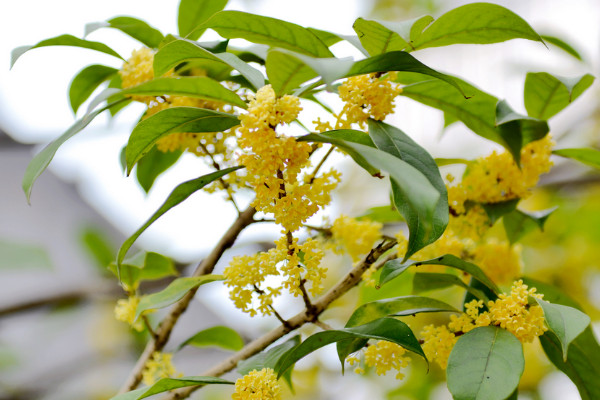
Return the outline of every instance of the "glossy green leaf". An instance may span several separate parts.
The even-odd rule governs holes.
[[[549,328],[560,342],[563,356],[563,361],[566,361],[568,355],[567,351],[572,341],[580,335],[590,324],[590,317],[575,308],[559,304],[553,304],[538,298],[534,298],[544,311],[544,317]]]
[[[229,53],[219,53],[215,54],[205,49],[196,43],[185,39],[177,39],[161,47],[154,57],[154,61],[153,65],[155,76],[162,76],[171,69],[184,62],[201,60],[212,61],[226,65],[236,70],[243,76],[257,89],[265,85],[265,79],[261,72],[249,65],[233,54]]]
[[[352,154],[356,154],[365,161],[368,165],[386,172],[390,175],[390,181],[395,192],[394,199],[396,207],[402,214],[407,222],[410,234],[409,243],[416,243],[410,250],[414,253],[427,244],[432,242],[432,238],[439,228],[439,223],[437,211],[440,200],[440,194],[424,173],[407,162],[386,152],[364,145],[320,134],[309,134],[300,140],[321,141],[333,144]]]
[[[417,267],[421,265],[443,265],[454,268],[467,273],[497,294],[501,293],[498,288],[485,274],[477,265],[463,260],[451,254],[446,254],[446,255],[433,259],[425,261],[410,261],[403,263],[398,259],[392,260],[385,263],[382,269],[379,282],[380,286],[395,278],[412,266]]]
[[[503,223],[507,238],[508,238],[511,244],[517,243],[520,239],[533,230],[537,228],[543,232],[544,225],[549,216],[558,208],[554,207],[549,209],[535,212],[527,212],[516,210],[503,216]]]
[[[157,211],[131,236],[125,241],[119,250],[117,257],[117,266],[121,265],[126,254],[136,240],[151,224],[168,211],[188,198],[192,194],[201,189],[205,186],[229,173],[241,168],[240,166],[217,171],[192,180],[187,181],[179,185],[171,192],[169,196]]]
[[[394,206],[390,205],[384,206],[374,207],[370,208],[364,213],[355,219],[361,220],[364,219],[376,222],[384,223],[399,222],[405,221],[401,214],[396,210]]]
[[[244,342],[241,336],[234,330],[225,326],[216,326],[201,331],[184,341],[179,347],[180,348],[189,345],[196,347],[207,347],[216,346],[227,350],[238,351],[243,348]]]
[[[70,46],[84,48],[93,50],[108,54],[118,58],[124,60],[121,56],[105,44],[98,42],[84,40],[71,35],[61,35],[56,37],[43,40],[34,45],[21,46],[14,49],[11,54],[11,62],[10,67],[12,68],[18,59],[25,53],[30,50],[37,48],[49,46]]]
[[[327,31],[308,27],[307,29],[320,39],[325,45],[329,47],[339,42],[344,39],[340,35]]]
[[[274,18],[237,11],[222,11],[217,13],[207,21],[195,29],[189,36],[193,36],[197,31],[209,28],[214,30],[225,39],[242,38],[254,43],[263,44],[274,47],[278,47],[317,57],[333,57],[333,55],[325,44],[311,31],[299,25]]]
[[[155,280],[171,276],[179,275],[172,260],[169,258],[157,253],[140,251],[132,256],[124,259],[119,270],[116,263],[111,260],[108,265],[108,269],[118,278],[120,273],[120,281],[128,288],[132,290],[138,287],[139,282],[146,280]]]
[[[144,21],[130,16],[120,16],[111,19],[105,22],[87,24],[85,28],[85,37],[96,30],[104,27],[117,29],[137,40],[149,48],[158,48],[159,44],[163,41],[164,37],[161,32]]]
[[[559,48],[572,56],[578,60],[583,62],[583,59],[579,52],[573,47],[562,39],[555,36],[541,35],[541,38],[547,43],[549,43]]]
[[[296,88],[301,84],[317,76],[316,72],[303,62],[297,58],[289,55],[280,51],[272,51],[267,52],[266,67],[267,75],[272,86],[276,93],[280,95],[287,93]]]
[[[74,113],[76,113],[78,109],[98,87],[102,83],[110,79],[117,73],[117,69],[102,65],[91,65],[78,72],[71,82],[69,89],[69,98],[71,107]]]
[[[503,145],[508,149],[516,163],[520,165],[521,148],[529,143],[543,138],[549,131],[549,127],[546,121],[522,115],[517,113],[502,99],[497,105],[496,112],[496,125],[500,135],[504,141]]]
[[[487,44],[501,42],[516,38],[520,38],[543,42],[539,35],[535,32],[527,22],[511,11],[499,5],[488,3],[471,3],[451,10],[441,16],[432,23],[414,40],[413,47],[416,50],[431,47],[445,46],[455,44]]]
[[[554,150],[552,154],[558,155],[562,157],[569,158],[580,162],[590,166],[596,168],[600,169],[600,151],[590,148],[570,148],[566,149]]]
[[[585,90],[591,86],[595,79],[592,75],[588,74],[574,78],[566,78],[554,76],[544,72],[538,73],[528,73],[525,81],[524,96],[525,106],[529,116],[540,119],[548,119],[555,115],[577,99]]]
[[[45,248],[34,244],[18,242],[11,240],[0,239],[0,270],[13,270],[36,269],[52,269],[52,263],[49,255]]]
[[[138,400],[146,398],[156,394],[179,388],[202,385],[213,384],[221,384],[232,385],[235,383],[221,378],[200,376],[187,376],[180,378],[163,378],[161,379],[151,386],[120,394],[111,398],[110,400]]]
[[[573,340],[568,348],[568,356],[566,361],[563,360],[563,350],[559,339],[551,331],[547,331],[544,335],[540,337],[540,342],[546,354],[553,364],[570,378],[576,385],[583,400],[594,400],[600,397],[600,363],[600,346],[591,327],[587,327],[583,332]],[[581,310],[580,306],[566,294],[554,286],[523,276],[524,283],[531,287],[535,287],[538,293],[543,293],[545,300],[556,304],[560,304]]]
[[[159,292],[142,296],[136,309],[135,319],[136,321],[143,312],[153,309],[158,309],[167,307],[179,301],[191,290],[196,288],[201,285],[215,281],[222,280],[225,278],[220,275],[203,275],[205,276],[179,278],[170,283],[166,288]]]
[[[357,19],[353,25],[354,29],[358,35],[364,48],[372,55],[398,50],[412,50],[412,44],[422,32],[424,28],[433,21],[433,17],[427,15],[406,21],[396,22],[365,20],[361,18]]]
[[[145,156],[141,158],[137,164],[136,175],[136,179],[144,191],[148,193],[157,177],[177,162],[182,154],[182,151],[176,151],[162,152],[153,147]]]
[[[195,28],[202,24],[217,12],[223,10],[227,4],[229,0],[181,0],[179,5],[178,14],[178,31],[180,36],[187,37],[192,40],[197,40],[205,31],[201,29],[195,30]]]
[[[65,142],[86,127],[97,115],[125,100],[118,100],[99,109],[85,115],[74,123],[68,130],[59,137],[50,143],[41,151],[36,155],[28,165],[23,178],[22,187],[25,193],[28,203],[30,203],[31,193],[34,184],[37,179],[44,171],[50,163],[59,147]]]
[[[519,198],[511,200],[494,203],[481,203],[482,207],[486,213],[490,221],[490,225],[494,225],[497,220],[498,220],[507,214],[511,213],[516,210],[516,206],[520,200]]]
[[[525,363],[522,346],[519,340],[511,333],[501,328],[488,326],[476,328],[460,337],[454,346],[448,360],[447,373],[447,382],[448,388],[455,400],[505,400],[516,390],[523,372]]]
[[[490,299],[483,293],[484,292],[466,284],[460,277],[452,274],[442,273],[420,273],[418,272],[414,274],[413,281],[413,293],[417,294],[424,292],[443,289],[453,286],[457,286],[464,289],[475,298],[478,300],[483,300],[486,304]]]
[[[132,100],[125,100],[109,108],[109,112],[112,118],[120,111],[124,108],[131,104]],[[108,88],[117,89],[122,89],[122,80],[119,74],[115,74],[110,80],[108,84]]]
[[[393,318],[384,317],[356,327],[346,328],[339,330],[330,330],[316,333],[309,337],[303,342],[292,350],[286,356],[277,366],[277,371],[280,376],[289,368],[299,360],[318,349],[329,344],[345,340],[361,338],[366,339],[386,340],[397,344],[427,359],[418,341],[408,326],[403,322]],[[340,361],[343,363],[347,354],[340,354]]]
[[[154,145],[159,139],[172,133],[176,133],[185,132],[189,133],[220,132],[231,128],[239,124],[239,120],[235,115],[211,110],[192,107],[173,107],[161,111],[139,122],[133,130],[130,137],[126,148],[127,174],[129,174],[136,163],[151,150]]]
[[[405,260],[417,251],[438,239],[443,233],[449,221],[449,210],[446,186],[440,175],[439,169],[430,154],[399,129],[386,123],[369,119],[368,124],[368,132],[377,148],[400,159],[413,166],[423,174],[437,191],[440,197],[435,207],[432,227],[422,223],[417,219],[418,215],[410,212],[410,205],[405,197],[407,193],[395,187],[395,183],[392,183],[392,189],[396,206],[400,213],[405,216],[411,234],[405,255]],[[412,231],[411,227],[417,227]]]

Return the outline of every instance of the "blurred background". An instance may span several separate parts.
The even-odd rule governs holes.
[[[81,38],[85,24],[124,14],[139,17],[165,33],[176,33],[177,1],[140,0],[89,2],[70,0],[1,2],[0,7],[0,141],[0,399],[109,399],[122,383],[146,340],[113,318],[114,301],[125,296],[105,267],[123,240],[137,229],[160,205],[176,184],[199,175],[203,168],[194,156],[184,156],[145,193],[133,178],[124,177],[118,156],[144,107],[131,107],[111,120],[102,116],[64,145],[34,187],[31,206],[27,205],[20,183],[27,164],[42,146],[65,131],[75,120],[68,103],[67,90],[71,78],[85,66],[95,63],[121,67],[112,57],[76,48],[50,47],[27,52],[9,71],[10,50],[67,32]],[[538,33],[559,37],[574,47],[583,56],[580,61],[554,46],[520,40],[485,46],[462,45],[422,50],[414,55],[430,67],[464,78],[497,97],[507,99],[517,112],[524,113],[523,88],[526,73],[543,71],[562,76],[599,75],[600,3],[593,0],[493,1],[521,15]],[[545,234],[530,234],[524,242],[525,273],[564,288],[579,301],[598,326],[600,311],[600,192],[597,172],[557,157],[553,170],[543,178],[539,189],[524,205],[533,210],[561,206],[548,221]],[[450,399],[438,369],[427,375],[417,362],[401,383],[390,377],[340,375],[334,349],[325,348],[317,357],[299,362],[295,375],[297,399]],[[357,17],[397,21],[429,14],[436,16],[469,1],[415,0],[307,0],[300,2],[269,0],[230,1],[227,8],[257,13],[343,34],[353,34],[352,24]],[[220,196],[198,193],[155,223],[137,242],[138,247],[170,256],[183,273],[197,264],[237,214]],[[397,101],[396,114],[385,121],[400,127],[436,157],[475,158],[497,148],[458,123],[445,128],[442,113],[402,98]],[[276,324],[269,319],[250,319],[235,310],[220,287],[206,286],[174,332],[171,342],[177,344],[198,330],[222,323],[239,330],[247,341]],[[600,147],[598,84],[594,84],[578,101],[549,122],[558,147]],[[387,188],[347,161],[334,158],[344,177],[332,206],[324,214],[335,217],[342,213],[355,217],[369,207],[388,204]],[[527,349],[527,367],[519,399],[580,399],[574,385],[545,361],[538,347]],[[280,229],[259,224],[245,232],[217,268],[218,273],[232,256],[268,247]],[[188,375],[194,375],[225,356],[224,350],[191,348],[175,354],[175,365]],[[116,30],[104,29],[92,33],[88,39],[107,43],[126,58],[139,44]],[[375,295],[362,288],[351,293],[342,304],[350,307]],[[196,398],[229,398],[229,393],[220,388],[200,391]],[[342,326],[346,313],[328,314],[332,326]],[[333,47],[336,56],[358,55],[342,44]],[[302,121],[309,124],[315,119],[308,104]],[[163,280],[143,289],[149,293],[166,285]],[[281,303],[284,314],[293,314],[298,307]],[[331,258],[332,265],[348,261]]]

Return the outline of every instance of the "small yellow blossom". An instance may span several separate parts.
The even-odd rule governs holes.
[[[506,283],[512,281],[522,273],[523,265],[520,255],[521,251],[521,246],[517,245],[512,246],[507,242],[501,242],[495,239],[491,239],[481,244],[474,249],[472,254],[473,262],[479,266],[493,282],[500,284]]]
[[[124,90],[130,88],[154,79],[153,63],[154,51],[151,49],[145,47],[138,50],[134,50],[131,57],[124,63],[122,68],[119,72],[121,79],[121,86]],[[132,100],[148,103],[154,100],[154,96],[131,96]]]
[[[337,252],[346,251],[351,257],[353,261],[357,261],[371,250],[376,242],[380,239],[381,235],[382,224],[377,222],[373,222],[369,220],[358,220],[343,215],[334,221],[331,231],[336,245],[333,250]]]
[[[371,345],[367,347],[364,353],[366,366],[375,367],[377,375],[384,375],[391,369],[397,370],[396,379],[401,379],[405,376],[401,371],[402,368],[406,368],[410,361],[410,357],[404,357],[406,350],[398,344],[387,341],[378,341],[375,345]]]
[[[144,383],[149,386],[152,385],[162,378],[165,378],[181,376],[176,370],[172,363],[172,354],[168,353],[154,352],[151,359],[148,360],[142,373],[142,379]]]
[[[259,371],[253,370],[246,375],[238,379],[235,384],[235,391],[232,396],[232,400],[278,400],[282,399],[279,385],[273,369],[269,368],[264,368]]]
[[[139,296],[131,296],[127,299],[120,299],[118,300],[114,310],[115,318],[120,321],[128,323],[134,330],[141,332],[144,328],[144,326],[141,319],[134,321],[136,310],[140,300]]]
[[[437,362],[442,369],[446,369],[449,355],[454,345],[458,339],[453,332],[452,332],[444,325],[436,327],[433,325],[428,325],[423,328],[421,335],[424,341],[422,348],[427,357],[428,360]]]

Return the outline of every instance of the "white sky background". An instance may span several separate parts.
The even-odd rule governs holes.
[[[22,0],[10,2],[3,0],[0,5],[0,62],[5,68],[0,69],[0,126],[16,139],[27,143],[44,143],[63,133],[74,121],[67,99],[68,84],[75,73],[89,64],[98,63],[119,67],[118,59],[92,51],[65,47],[36,48],[19,59],[12,71],[8,70],[10,49],[64,33],[82,36],[85,23],[104,20],[119,15],[132,15],[143,19],[164,32],[176,32],[177,1],[139,0],[105,0],[100,2],[68,0]],[[589,63],[581,64],[554,47],[549,50],[539,43],[521,40],[488,46],[457,46],[429,49],[415,53],[416,57],[433,68],[463,77],[500,98],[506,98],[517,111],[524,113],[522,90],[526,71],[546,71],[554,74],[572,76],[594,71],[598,55],[600,2],[589,0],[559,1],[540,0],[520,1],[496,1],[523,16],[537,31],[562,37],[579,49]],[[66,180],[76,181],[85,198],[127,235],[133,232],[162,202],[177,183],[204,174],[193,157],[184,157],[179,168],[158,181],[147,198],[132,178],[123,178],[118,161],[118,154],[141,111],[141,107],[121,115],[109,125],[102,116],[60,149],[50,168]],[[183,259],[198,257],[202,243],[209,243],[227,226],[218,224],[220,218],[234,218],[233,209],[224,205],[220,197],[196,194],[186,203],[171,211],[152,226],[140,240],[142,244]],[[298,1],[269,0],[244,2],[230,1],[228,9],[245,9],[250,11],[288,20],[304,25],[349,34],[353,33],[351,26],[356,17],[366,12],[367,2],[343,0],[320,0]],[[389,119],[438,157],[460,157],[467,150],[476,154],[489,149],[490,145],[458,124],[441,138],[442,114],[401,98],[394,118]],[[551,121],[553,131],[562,131],[591,111],[597,102],[585,100],[594,97],[595,87],[578,101],[576,109],[566,111]],[[105,42],[126,58],[140,45],[117,30],[103,29],[90,35],[88,39]],[[467,1],[441,3],[448,9]],[[37,197],[34,186],[32,205],[45,200]]]

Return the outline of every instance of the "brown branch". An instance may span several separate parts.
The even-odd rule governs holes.
[[[156,337],[148,342],[129,376],[118,393],[124,393],[135,389],[141,381],[142,377],[142,372],[147,362],[151,357],[154,352],[162,350],[168,341],[172,330],[180,316],[187,308],[192,299],[193,299],[198,288],[190,290],[170,311],[169,314],[165,317],[156,330]],[[253,217],[256,211],[253,207],[249,207],[242,212],[219,241],[208,256],[198,265],[192,276],[196,277],[204,275],[210,274],[226,249],[232,246],[240,232],[247,226],[253,223]]]
[[[274,342],[288,333],[298,328],[307,323],[315,323],[318,319],[319,315],[334,301],[343,295],[359,283],[364,272],[373,264],[385,253],[398,243],[395,241],[384,241],[371,251],[365,259],[359,263],[339,282],[324,295],[313,304],[313,311],[306,309],[296,315],[288,320],[288,326],[280,326],[249,343],[241,350],[210,369],[199,374],[203,376],[220,376],[234,369],[239,362],[261,351]],[[163,400],[171,400],[187,398],[192,393],[203,386],[195,386],[175,390],[165,396]]]

